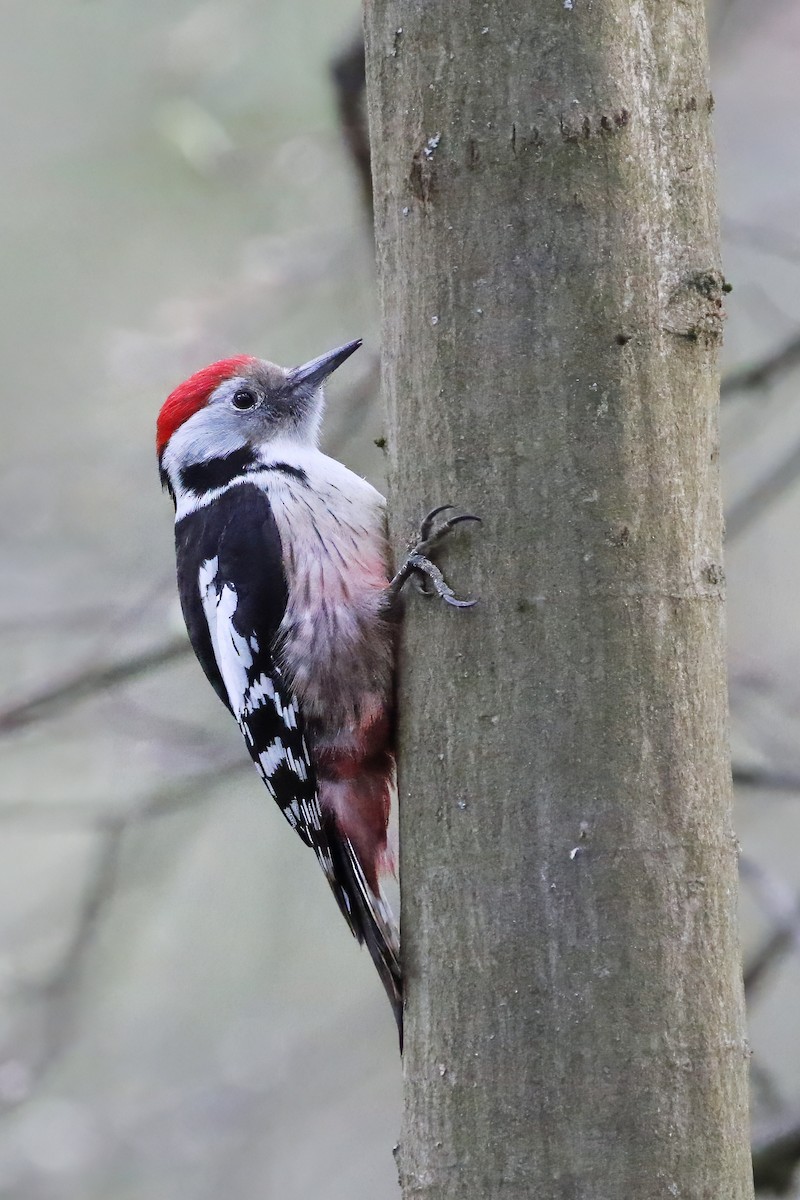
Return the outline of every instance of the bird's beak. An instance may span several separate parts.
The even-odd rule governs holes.
[[[334,371],[362,345],[362,340],[358,339],[344,345],[289,371],[286,380],[288,387],[292,390],[300,387],[309,394],[316,390],[329,375]]]

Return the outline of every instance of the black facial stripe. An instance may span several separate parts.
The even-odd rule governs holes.
[[[244,446],[224,456],[188,465],[181,470],[180,477],[181,487],[198,495],[213,489],[226,486],[238,476],[254,470],[262,469],[251,446]]]
[[[168,492],[174,503],[175,499],[174,491],[167,470],[159,459],[159,476],[162,488]]]
[[[278,462],[269,465],[268,469],[280,472],[284,474],[295,478],[305,484],[309,483],[306,472],[301,468],[296,467],[284,462]]]

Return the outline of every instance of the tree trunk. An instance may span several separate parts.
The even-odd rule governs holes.
[[[701,0],[366,0],[367,65],[395,541],[405,541],[427,506],[452,501],[484,517],[481,531],[457,535],[441,559],[453,583],[480,596],[480,605],[466,614],[411,596],[402,651],[400,771],[404,963],[407,974],[406,1109],[399,1160],[404,1197],[469,1200],[739,1200],[752,1194],[746,1115],[746,1057],[736,916],[736,838],[731,828],[717,435],[718,371],[722,311],[706,44]]]

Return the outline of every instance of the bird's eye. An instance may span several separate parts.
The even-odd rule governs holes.
[[[257,402],[257,396],[253,390],[246,388],[240,388],[233,394],[232,401],[233,407],[240,411],[244,411],[254,408]]]

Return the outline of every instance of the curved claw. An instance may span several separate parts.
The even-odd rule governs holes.
[[[447,583],[438,567],[422,554],[414,554],[408,560],[411,568],[416,574],[424,576],[429,583],[428,587],[418,584],[420,592],[429,598],[435,594],[452,607],[463,608],[473,607],[477,602],[476,600],[462,600],[457,597]]]
[[[459,523],[470,521],[481,523],[481,518],[471,514],[461,514],[445,520],[438,528],[431,529],[427,517],[420,532],[420,540],[415,548],[416,553],[427,553],[436,548]],[[449,505],[442,508],[448,509],[454,507]],[[444,509],[440,509],[433,512],[440,512]]]
[[[461,600],[454,596],[449,596],[445,595],[441,597],[445,602],[451,606],[461,608],[469,608],[474,606],[478,603],[478,599],[466,600]]]
[[[423,520],[420,527],[419,541],[424,541],[428,538],[434,521],[437,516],[443,512],[450,510],[455,506],[449,504],[445,504],[432,509]]]
[[[450,606],[460,608],[469,608],[477,605],[478,599],[464,600],[458,598],[449,586],[443,582],[437,586],[430,584],[427,569],[419,567],[418,573],[414,578],[414,585],[419,594],[429,599],[437,596]]]
[[[457,597],[447,583],[438,567],[430,560],[429,555],[458,524],[465,522],[482,522],[476,514],[464,513],[445,519],[438,528],[434,528],[435,519],[441,514],[453,510],[454,505],[446,504],[436,507],[427,514],[421,525],[419,539],[416,544],[411,546],[407,555],[396,574],[389,584],[388,591],[390,605],[396,602],[404,585],[409,578],[413,578],[417,588],[425,596],[437,595],[449,605],[458,608],[471,608],[478,603],[478,599],[464,600]]]
[[[467,521],[473,521],[478,523],[482,523],[482,519],[480,517],[473,514],[462,514],[447,520],[446,524],[448,528],[451,528],[459,523]]]

